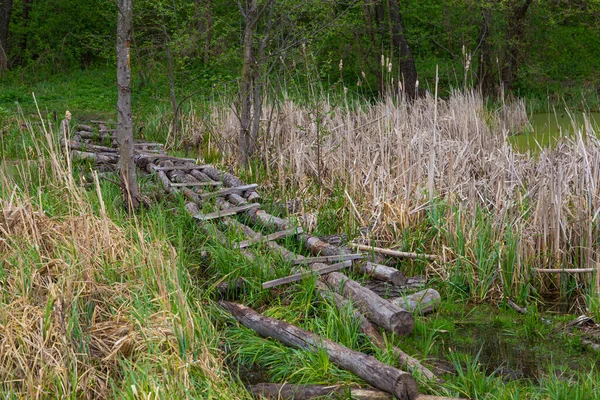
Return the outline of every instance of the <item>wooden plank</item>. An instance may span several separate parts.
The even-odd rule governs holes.
[[[199,182],[179,183],[172,183],[171,186],[176,187],[188,187],[209,186],[221,186],[223,182],[217,182],[213,181],[211,182]]]
[[[220,210],[209,214],[205,214],[199,213],[193,216],[195,218],[204,221],[222,217],[234,215],[240,212],[246,211],[255,208],[260,208],[260,203],[253,203],[246,205],[232,208],[224,210]]]
[[[259,184],[250,184],[241,186],[228,188],[213,192],[202,194],[201,197],[203,200],[215,197],[225,196],[231,194],[236,193],[238,194],[250,190],[257,188]]]
[[[404,258],[416,259],[435,260],[439,259],[439,256],[435,255],[423,254],[408,252],[402,252],[393,250],[370,246],[351,243],[351,245],[359,250],[364,251],[368,251],[386,255]]]
[[[294,274],[289,276],[262,283],[262,288],[265,289],[271,288],[277,286],[302,280],[306,276],[316,273],[319,275],[330,273],[348,267],[352,265],[351,261],[345,261],[330,265],[324,265],[324,263],[322,267],[312,269],[308,271],[301,273]]]
[[[268,242],[280,239],[289,236],[298,235],[296,234],[304,233],[302,227],[297,227],[273,233],[266,236],[261,235],[241,242],[237,244],[236,248],[242,249],[247,247],[253,244],[261,242]]]
[[[361,254],[348,254],[344,255],[330,256],[325,256],[313,257],[295,260],[291,263],[294,265],[305,264],[310,264],[318,262],[337,262],[362,259],[365,257]]]
[[[184,171],[187,170],[200,169],[200,170],[208,167],[210,165],[191,165],[187,166],[158,166],[153,168],[157,171],[171,171],[180,170]]]

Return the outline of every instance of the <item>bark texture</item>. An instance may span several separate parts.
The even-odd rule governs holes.
[[[398,53],[399,64],[403,89],[409,99],[415,99],[419,95],[417,82],[418,78],[414,58],[408,42],[405,35],[405,31],[400,10],[399,0],[390,0],[390,12],[392,23],[392,42]]]
[[[10,19],[12,12],[12,0],[0,0],[0,71],[7,69],[8,65],[8,35],[9,29]]]
[[[240,323],[256,332],[261,336],[273,338],[289,346],[314,351],[321,349],[327,353],[331,361],[339,367],[352,372],[373,386],[384,391],[391,393],[401,400],[412,400],[418,396],[418,388],[417,384],[410,374],[392,367],[383,363],[371,356],[350,349],[337,343],[314,334],[282,321],[266,317],[247,307],[236,303],[222,301],[218,303],[230,312]]]
[[[406,335],[413,331],[414,325],[414,318],[412,314],[382,298],[369,289],[362,286],[357,282],[350,279],[342,273],[336,272],[332,272],[324,277],[326,283],[332,290],[337,292],[341,291],[344,296],[352,300],[357,307],[365,316],[378,325],[390,332],[402,335]]]
[[[136,166],[134,160],[134,152],[132,118],[131,95],[130,41],[132,22],[132,0],[118,0],[117,49],[117,79],[118,95],[117,112],[118,116],[117,137],[119,148],[119,166],[121,185],[125,206],[131,213],[141,205],[141,198],[136,178]]]

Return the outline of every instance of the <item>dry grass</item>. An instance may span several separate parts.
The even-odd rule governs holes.
[[[600,172],[600,144],[594,136],[566,138],[555,148],[543,150],[535,155],[517,153],[507,140],[509,132],[518,132],[527,122],[524,102],[514,101],[500,110],[488,111],[480,94],[472,92],[461,93],[455,92],[446,100],[439,100],[435,119],[433,97],[427,97],[410,106],[404,102],[391,99],[370,106],[338,107],[324,102],[319,105],[319,129],[314,107],[305,107],[286,101],[276,108],[271,122],[265,121],[263,126],[271,129],[260,138],[258,154],[266,160],[271,179],[281,187],[303,188],[312,183],[319,172],[326,186],[340,181],[360,212],[358,220],[370,225],[379,240],[389,245],[399,241],[404,229],[417,226],[432,215],[425,212],[433,205],[443,214],[436,216],[440,237],[429,244],[431,251],[444,252],[447,260],[466,256],[476,274],[481,261],[474,247],[482,230],[475,217],[481,212],[500,254],[515,250],[511,274],[506,283],[509,287],[525,281],[531,266],[572,267],[593,267],[598,259],[597,249]],[[219,136],[212,134],[213,146],[234,155],[236,151],[237,119],[229,109],[214,109],[211,122]],[[505,249],[503,240],[508,233],[517,236],[516,250]],[[458,254],[454,242],[461,240],[466,244],[466,254]],[[269,115],[271,108],[266,106],[264,115]],[[348,198],[347,207],[353,207]]]
[[[40,159],[39,167],[21,168],[20,177],[0,171],[0,279],[2,286],[0,312],[0,391],[23,398],[97,398],[137,396],[175,398],[189,394],[201,397],[229,398],[244,397],[235,391],[236,385],[230,382],[215,347],[211,323],[200,305],[189,301],[185,292],[190,289],[180,286],[176,251],[167,241],[144,229],[134,219],[121,227],[109,219],[102,200],[98,211],[91,199],[95,194],[86,193],[74,185],[68,166],[56,151],[47,149],[38,152]],[[45,197],[52,197],[54,202],[63,204],[60,211],[50,218],[44,210]],[[185,350],[180,346],[183,339],[186,343]]]

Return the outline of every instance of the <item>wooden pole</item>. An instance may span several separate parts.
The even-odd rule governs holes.
[[[352,243],[351,246],[356,248],[362,251],[369,251],[390,256],[402,258],[416,259],[435,260],[439,259],[439,256],[435,255],[414,253],[412,252],[402,252],[393,250],[370,246],[357,244]]]

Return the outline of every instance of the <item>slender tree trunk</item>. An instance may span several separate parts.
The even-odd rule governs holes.
[[[481,18],[478,41],[480,49],[477,78],[479,88],[484,96],[495,96],[495,91],[494,72],[490,45],[489,40],[491,25],[491,10],[484,2]]]
[[[163,30],[165,51],[167,62],[168,67],[169,85],[170,96],[172,108],[174,114],[173,123],[173,132],[174,144],[180,139],[179,134],[178,104],[176,93],[175,84],[174,66],[173,65],[172,53],[169,44],[169,36],[166,29],[166,24],[163,17],[163,24],[162,28]],[[186,142],[186,156],[189,150]]]
[[[406,39],[402,18],[400,13],[398,0],[390,0],[390,11],[392,22],[392,42],[395,48],[398,49],[399,64],[403,89],[409,99],[415,99],[418,95],[417,79],[418,79],[414,58],[407,40]]]
[[[256,67],[256,59],[254,43],[254,36],[258,19],[258,9],[257,0],[250,0],[244,14],[245,23],[243,45],[243,62],[240,82],[239,103],[240,101],[239,112],[240,127],[239,142],[239,162],[241,166],[246,167],[249,161],[250,153],[252,114],[252,98],[254,70]]]
[[[205,30],[206,34],[205,38],[204,55],[204,63],[205,65],[209,63],[211,52],[212,45],[213,23],[213,18],[212,14],[213,2],[212,0],[208,0],[205,10],[205,15],[206,19]]]
[[[32,6],[33,0],[23,0],[22,11],[22,22],[25,32],[20,41],[19,46],[22,55],[26,52],[28,43],[28,39],[29,35],[28,28],[30,17],[30,13]]]
[[[506,59],[502,71],[502,80],[505,92],[510,90],[517,77],[518,69],[520,62],[520,52],[525,31],[525,18],[528,10],[533,0],[516,0],[511,2],[508,12],[508,21],[506,42],[508,46],[506,54]]]
[[[125,205],[129,212],[133,212],[141,204],[141,198],[136,179],[136,168],[133,157],[134,153],[133,138],[131,96],[130,42],[132,15],[132,0],[118,0],[119,9],[117,31],[117,76],[118,96],[117,111],[118,115],[117,138],[119,146],[119,165],[121,184]]]
[[[12,11],[12,0],[0,0],[0,71],[7,69],[8,65],[8,38],[10,19]]]

